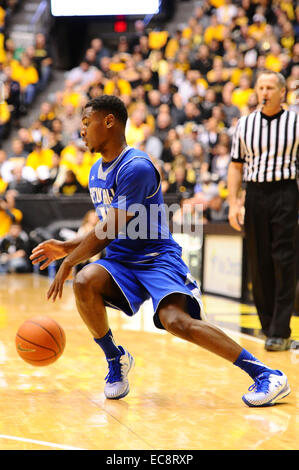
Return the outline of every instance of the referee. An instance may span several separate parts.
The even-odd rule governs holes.
[[[291,344],[290,320],[294,310],[296,280],[295,275],[296,243],[296,231],[298,223],[298,195],[297,176],[299,133],[299,121],[297,113],[283,109],[281,105],[285,95],[285,80],[282,74],[266,70],[258,76],[255,88],[260,108],[239,119],[233,138],[231,153],[231,160],[228,171],[229,215],[229,223],[235,230],[241,230],[244,211],[239,195],[243,179],[246,183],[245,212],[244,224],[248,254],[252,277],[253,295],[263,332],[266,336],[265,347],[267,351],[281,351],[289,349]]]

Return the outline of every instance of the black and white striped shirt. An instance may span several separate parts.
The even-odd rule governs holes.
[[[243,177],[245,182],[270,182],[284,180],[294,180],[297,176],[299,136],[299,121],[297,113],[293,111],[282,110],[277,114],[270,117],[264,114],[259,110],[257,110],[247,116],[242,116],[239,120],[233,138],[231,152],[231,159],[233,162],[244,163],[244,171]]]

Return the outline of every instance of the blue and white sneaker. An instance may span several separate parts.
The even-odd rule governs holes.
[[[291,391],[286,375],[282,372],[278,370],[273,371],[265,372],[256,377],[254,384],[248,389],[250,393],[245,394],[242,398],[245,403],[250,407],[257,407],[270,406],[274,405],[277,401],[287,396]]]
[[[106,384],[104,390],[105,398],[113,399],[117,399],[124,398],[128,394],[130,390],[129,383],[127,377],[129,372],[134,365],[134,360],[130,353],[123,348],[122,346],[118,346],[122,353],[123,354],[115,358],[107,360],[109,368],[109,371],[106,377],[105,376]]]

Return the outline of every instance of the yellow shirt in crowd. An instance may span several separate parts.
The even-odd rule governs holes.
[[[130,124],[126,130],[126,139],[129,146],[134,146],[144,141],[145,137],[144,131],[145,125],[146,124],[142,124],[142,125],[138,127],[131,124]]]
[[[44,148],[46,149],[41,149],[40,153],[36,151],[35,150],[28,155],[26,162],[26,166],[28,166],[34,169],[35,170],[40,166],[46,166],[49,168],[51,168],[53,164],[53,159],[54,151],[50,149]]]
[[[65,167],[67,169],[73,171],[76,177],[80,184],[84,187],[88,187],[89,175],[92,165],[102,156],[98,153],[96,154],[92,154],[87,151],[84,153],[82,161],[79,164],[77,156],[77,149],[74,145],[70,145],[65,147],[61,153],[61,158],[60,165]]]
[[[239,85],[241,76],[245,74],[249,77],[251,78],[253,73],[251,68],[247,67],[243,69],[236,68],[234,69],[233,70],[231,74],[230,80],[237,88]]]
[[[3,33],[0,33],[0,63],[5,62],[6,56],[4,44],[5,38]]]
[[[0,238],[3,237],[8,234],[13,221],[12,221],[11,217],[7,214],[5,210],[0,210]],[[9,210],[13,215],[15,218],[16,223],[20,223],[23,217],[23,216],[22,212],[18,209],[14,208]]]
[[[245,107],[247,106],[249,98],[254,92],[254,89],[250,88],[249,88],[245,90],[238,89],[234,90],[232,94],[232,104],[236,106],[241,110]]]
[[[153,50],[159,50],[163,47],[164,47],[167,41],[168,37],[168,31],[151,31],[149,34],[149,48]]]
[[[5,24],[6,11],[5,10],[1,5],[0,8],[0,27],[3,27]]]
[[[65,92],[63,93],[62,104],[64,106],[72,105],[74,108],[78,108],[81,104],[82,100],[82,95],[79,93],[75,91],[71,91],[73,92]]]
[[[173,37],[172,39],[171,37],[167,44],[165,50],[165,58],[168,59],[174,59],[179,49],[179,41],[175,38]]]
[[[5,101],[1,103],[1,97],[0,99],[0,125],[3,124],[4,124],[9,121],[11,113],[10,112],[9,107],[6,101]]]
[[[123,79],[118,79],[116,85],[119,89],[121,95],[128,95],[130,96],[132,92],[132,89],[130,84],[127,80]],[[104,88],[104,94],[113,95],[113,94],[115,90],[115,84],[113,80],[108,80]]]
[[[22,66],[19,62],[17,66],[16,64],[12,71],[12,79],[18,81],[21,87],[21,89],[25,89],[28,85],[37,83],[39,79],[38,73],[35,67],[34,66],[30,66],[26,68]]]
[[[0,177],[0,195],[4,193],[7,187],[8,183],[1,178],[3,177]]]
[[[223,41],[226,29],[224,25],[223,24],[219,24],[216,26],[212,26],[212,25],[207,27],[204,34],[204,41],[208,46],[212,40],[215,39],[218,41]]]
[[[270,53],[271,54],[268,54],[265,60],[265,68],[268,69],[269,69],[275,72],[280,72],[282,68],[282,63],[279,57],[276,56]]]

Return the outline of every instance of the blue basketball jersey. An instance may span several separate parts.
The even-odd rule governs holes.
[[[92,166],[89,177],[89,190],[95,209],[100,220],[104,219],[110,206],[124,210],[135,215],[106,249],[107,257],[134,263],[143,263],[163,253],[173,252],[181,255],[182,249],[175,241],[170,233],[166,217],[160,181],[160,176],[147,154],[137,149],[127,146],[119,156],[109,163],[105,163],[101,157]]]

